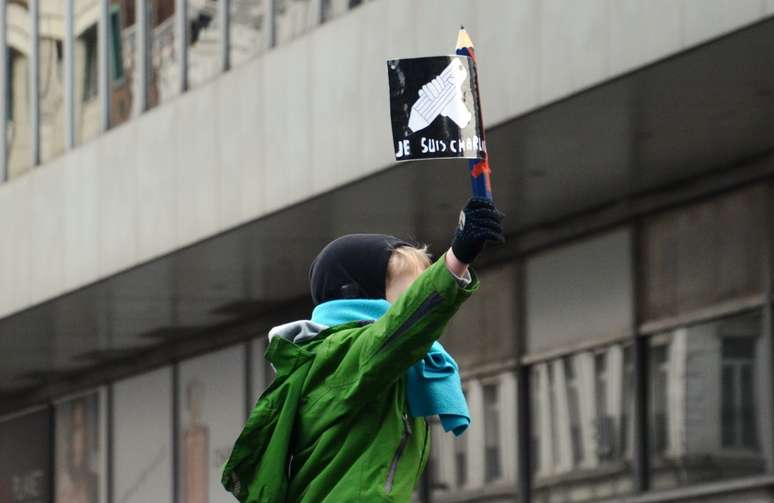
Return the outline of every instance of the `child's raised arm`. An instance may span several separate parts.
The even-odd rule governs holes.
[[[357,361],[341,362],[346,366],[351,366],[347,371],[348,375],[356,376],[355,391],[359,397],[368,397],[385,389],[402,375],[428,352],[433,342],[440,337],[448,322],[460,306],[478,287],[478,280],[472,272],[469,285],[459,281],[468,271],[468,266],[482,250],[487,241],[504,242],[500,223],[502,216],[491,201],[474,198],[470,200],[461,214],[459,223],[451,249],[419,276],[391,307],[388,312],[358,335],[353,347]]]

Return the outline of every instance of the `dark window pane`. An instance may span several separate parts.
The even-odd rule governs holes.
[[[722,372],[721,387],[722,385],[721,402],[721,413],[722,445],[725,447],[734,447],[736,444],[737,431],[736,416],[735,391],[737,387],[735,380],[734,368],[730,366],[724,366]]]
[[[136,27],[135,22],[135,0],[112,0],[110,15],[111,29],[109,42],[111,82],[111,127],[120,124],[128,120],[132,116],[135,70]]]
[[[722,355],[724,360],[737,359],[752,362],[754,358],[756,339],[749,337],[724,337],[722,341]]]
[[[652,436],[651,449],[657,452],[663,452],[667,447],[667,396],[668,392],[667,365],[668,346],[665,344],[660,344],[652,347],[650,356],[651,398],[650,408],[652,416],[651,425],[653,429]]]
[[[498,401],[498,386],[493,384],[483,386],[484,414],[484,419],[485,467],[485,481],[494,480],[501,477],[500,458],[500,411]]]
[[[502,475],[500,460],[500,451],[498,447],[493,447],[487,446],[485,449],[485,481],[488,482],[500,479]]]
[[[466,462],[466,456],[464,452],[455,452],[455,465],[456,483],[459,488],[465,485],[467,481]]]
[[[739,414],[741,421],[740,426],[742,434],[742,447],[753,449],[758,449],[757,430],[758,426],[756,420],[755,395],[753,373],[753,369],[752,365],[741,367],[740,406]]]
[[[38,39],[39,57],[40,139],[40,148],[41,162],[45,162],[63,153],[65,141],[64,120],[64,72],[62,43],[63,31],[49,30]],[[63,23],[63,10],[51,3],[41,2],[39,17],[39,23]]]
[[[99,12],[93,0],[74,0],[74,83],[75,141],[80,144],[97,136],[101,130],[100,108],[98,80],[99,62],[98,32]]]

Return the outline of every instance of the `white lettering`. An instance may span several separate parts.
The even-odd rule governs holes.
[[[398,143],[398,148],[396,154],[396,159],[401,157],[410,155],[410,145],[409,140],[403,140]]]

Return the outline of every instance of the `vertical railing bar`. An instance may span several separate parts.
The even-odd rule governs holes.
[[[39,22],[40,0],[31,0],[30,5],[30,65],[29,69],[30,79],[30,97],[32,138],[31,145],[32,167],[36,166],[40,164],[41,157],[40,150],[40,107],[39,84],[39,66],[40,62],[39,47]]]
[[[8,179],[8,169],[7,165],[8,153],[7,137],[8,123],[8,112],[10,105],[7,100],[11,84],[8,80],[9,76],[8,68],[9,62],[7,40],[6,20],[7,18],[7,2],[0,2],[0,86],[2,86],[0,100],[0,115],[3,124],[2,139],[0,143],[0,184],[4,182]]]
[[[633,471],[635,493],[645,493],[650,487],[650,464],[649,453],[650,439],[648,425],[649,421],[648,388],[648,339],[639,335],[639,327],[643,319],[643,302],[644,296],[642,280],[644,276],[642,253],[642,222],[638,219],[633,223],[631,251],[633,315],[632,339],[632,360],[634,376],[634,422]]]
[[[148,17],[147,13],[148,5],[147,0],[135,0],[135,53],[134,72],[136,76],[134,84],[134,117],[139,116],[147,110],[148,106],[148,54],[149,40]]]
[[[65,112],[64,123],[65,137],[65,148],[69,150],[75,147],[75,118],[74,71],[74,0],[66,0],[65,7],[64,59],[64,90]]]
[[[265,46],[268,50],[275,46],[276,38],[275,34],[276,20],[276,0],[265,0],[265,6],[266,10],[265,17],[265,28],[264,33],[265,37]]]
[[[100,128],[102,132],[106,131],[110,128],[112,95],[110,87],[111,78],[109,79],[111,55],[109,49],[109,38],[111,34],[110,11],[110,0],[100,0],[100,15],[98,23],[98,98],[100,106]]]
[[[172,438],[171,442],[172,450],[172,503],[181,503],[180,496],[181,491],[180,486],[180,455],[179,426],[178,417],[180,412],[179,407],[179,364],[175,362],[172,365],[171,379],[172,383],[172,419],[171,423],[172,431]]]
[[[515,310],[517,314],[516,352],[517,370],[517,395],[516,400],[518,469],[517,480],[518,502],[523,503],[530,503],[532,499],[532,453],[531,449],[532,427],[531,393],[530,386],[530,367],[524,364],[522,358],[526,351],[527,332],[526,275],[526,259],[521,258],[517,262],[515,275],[516,289]]]
[[[231,37],[230,9],[231,5],[231,0],[220,0],[218,6],[220,19],[221,23],[219,27],[221,38],[220,50],[221,49],[220,59],[221,63],[221,71],[225,73],[230,70],[231,64],[230,59]]]
[[[176,52],[179,59],[180,74],[179,77],[179,92],[183,93],[187,91],[189,86],[188,75],[188,36],[189,32],[188,27],[188,4],[187,0],[176,0]]]

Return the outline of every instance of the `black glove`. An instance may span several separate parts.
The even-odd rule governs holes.
[[[459,224],[452,245],[452,250],[455,256],[463,263],[470,264],[483,249],[487,241],[503,243],[505,239],[503,233],[501,222],[504,215],[498,210],[490,199],[473,197],[468,202],[460,214]]]

